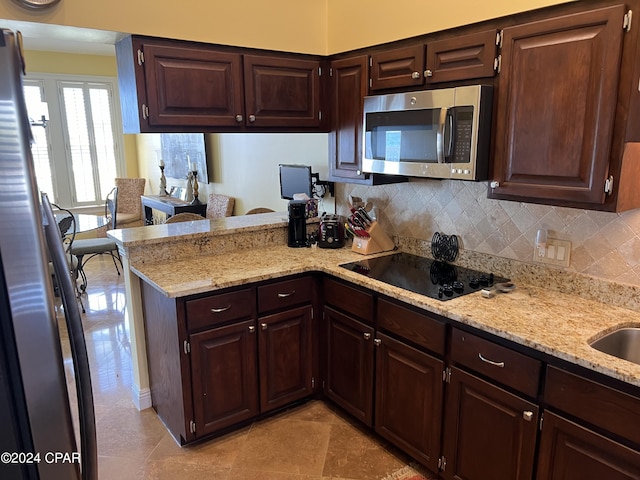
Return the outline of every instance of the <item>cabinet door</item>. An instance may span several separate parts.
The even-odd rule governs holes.
[[[372,426],[373,396],[373,329],[359,322],[328,307],[325,307],[325,319],[328,330],[328,365],[326,373],[326,393],[329,398],[368,426]]]
[[[371,57],[371,90],[378,90],[390,88],[402,87],[421,86],[424,82],[423,72],[424,70],[424,44],[417,44],[406,47],[375,53]]]
[[[547,411],[544,414],[537,479],[542,480],[640,480],[640,453],[630,449],[607,438]]]
[[[621,26],[626,7],[618,5],[610,7],[534,22],[505,29],[503,35],[502,64],[499,82],[497,108],[493,115],[496,120],[494,175],[490,197],[570,205],[574,202],[600,204],[604,202],[604,184],[608,169],[620,66],[623,30]]]
[[[243,84],[241,56],[239,54],[220,52],[206,48],[184,47],[173,47],[155,44],[143,44],[145,78],[148,106],[148,121],[150,126],[183,126],[187,127],[238,126],[243,117]]]
[[[494,66],[496,55],[496,29],[487,31],[430,42],[427,45],[425,74],[427,83],[434,83],[478,78],[493,77],[495,73]]]
[[[258,394],[257,351],[255,322],[251,320],[190,335],[193,398],[197,437],[203,436],[259,414]]]
[[[376,339],[380,341],[376,349],[376,400],[375,431],[434,471],[438,470],[438,457],[440,453],[440,441],[443,385],[442,374],[444,366],[442,361],[384,335],[379,333]]]
[[[363,134],[362,130],[363,118],[363,100],[367,92],[367,72],[368,58],[365,54],[360,56],[333,61],[331,65],[332,75],[332,130],[330,136],[329,152],[330,160],[329,170],[330,178],[337,181],[354,180],[364,181],[365,177],[361,170],[362,160]]]
[[[319,61],[299,59],[245,55],[244,60],[246,106],[247,112],[246,124],[250,126],[265,127],[294,126],[299,127],[316,127],[320,125],[320,92]]]
[[[312,320],[311,315],[312,307],[309,305],[264,317],[259,318],[259,359],[261,412],[266,412],[312,394]]]
[[[456,368],[452,368],[451,378],[446,397],[446,406],[444,430],[444,455],[446,463],[442,476],[447,479],[482,480],[530,480],[532,476],[539,413],[536,405]]]

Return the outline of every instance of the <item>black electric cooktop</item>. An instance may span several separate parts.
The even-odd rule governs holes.
[[[496,276],[491,273],[486,273],[457,266],[447,263],[405,253],[399,253],[345,264],[339,266],[349,270],[392,285],[420,294],[445,301],[454,298],[490,287],[495,283],[507,282],[508,279]]]

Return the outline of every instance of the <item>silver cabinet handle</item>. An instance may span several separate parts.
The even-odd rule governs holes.
[[[286,298],[295,294],[296,292],[297,291],[293,290],[289,292],[279,293],[277,294],[278,298]]]
[[[235,121],[239,123],[243,121],[243,116],[239,114],[235,116]]]
[[[433,75],[433,71],[428,69],[424,71],[424,77],[432,77]]]
[[[364,332],[363,337],[365,340],[369,340],[371,338],[371,334],[369,333],[365,333]]]
[[[479,352],[478,356],[480,360],[484,362],[500,368],[504,368],[505,364],[504,362],[497,362],[490,360],[486,358],[480,353]]]
[[[221,313],[226,311],[230,309],[232,306],[230,303],[228,306],[219,308],[211,308],[211,312],[214,313]]]
[[[419,72],[415,71],[413,73],[412,71],[411,78],[414,79],[419,79],[421,76]]]
[[[531,411],[524,411],[523,414],[523,419],[526,421],[532,421],[533,417],[533,412]]]
[[[380,346],[382,343],[383,342],[379,339],[375,339],[374,342],[373,342],[375,346]]]
[[[267,330],[268,326],[269,325],[265,323],[261,323],[260,325],[262,330],[265,331],[263,330]]]
[[[256,116],[252,114],[253,115],[249,115],[249,122],[253,123],[254,121],[255,123],[256,117]]]
[[[249,332],[251,333],[255,333],[255,326],[249,326]]]

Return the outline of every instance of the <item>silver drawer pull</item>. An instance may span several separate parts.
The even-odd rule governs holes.
[[[295,290],[291,290],[293,291],[283,293],[279,293],[277,294],[278,298],[286,298],[295,294],[296,292]]]
[[[495,366],[500,368],[504,368],[505,364],[504,362],[495,362],[488,359],[484,357],[483,356],[480,352],[478,355],[479,359],[484,362]]]
[[[533,417],[533,412],[531,411],[524,411],[523,414],[523,419],[526,421],[532,421]]]
[[[268,324],[266,323],[261,323],[260,325],[262,330],[264,331],[268,329]]]
[[[228,306],[220,308],[211,308],[211,312],[214,313],[221,313],[226,311],[230,309],[232,306],[230,303]]]

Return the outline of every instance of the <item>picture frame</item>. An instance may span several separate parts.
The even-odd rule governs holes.
[[[167,134],[161,134],[161,158],[164,162],[165,167],[164,172],[166,177],[178,179],[186,179],[192,163],[196,165],[199,183],[204,184],[209,183],[207,167],[207,154],[205,144],[205,137],[203,133],[192,134],[171,133]]]

